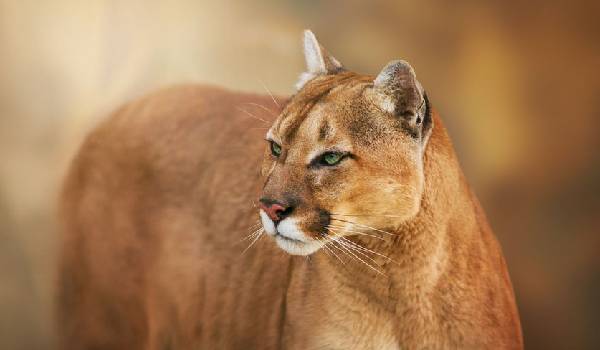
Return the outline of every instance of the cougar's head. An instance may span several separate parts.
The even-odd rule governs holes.
[[[424,185],[423,154],[433,125],[426,96],[411,67],[406,61],[391,61],[375,78],[349,72],[318,43],[313,33],[306,30],[304,37],[304,49],[307,71],[301,75],[296,93],[266,134],[266,147],[262,169],[264,180],[259,212],[265,232],[274,238],[279,246],[290,254],[309,255],[321,248],[327,241],[350,235],[380,235],[382,231],[393,232],[402,222],[414,217],[419,210]]]

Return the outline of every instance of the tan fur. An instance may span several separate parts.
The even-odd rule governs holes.
[[[273,160],[263,138],[269,126],[247,116],[239,107],[265,119],[270,115],[248,103],[256,103],[278,111],[269,97],[194,86],[174,87],[124,106],[89,135],[73,163],[66,181],[62,205],[65,231],[61,259],[59,326],[64,348],[157,349],[278,349],[521,349],[522,337],[513,292],[501,250],[479,205],[464,178],[441,120],[433,111],[433,128],[423,153],[411,137],[391,127],[395,120],[373,106],[372,77],[343,72],[311,79],[289,103],[272,127],[273,136],[281,139],[286,160]],[[324,208],[333,213],[362,214],[351,221],[394,233],[381,239],[346,232],[350,240],[394,260],[375,255],[372,262],[383,275],[347,256],[345,265],[322,248],[308,258],[286,254],[266,237],[242,255],[245,244],[238,244],[258,218],[254,204],[261,195],[296,195],[303,204],[295,214],[308,237],[321,240],[320,232],[311,231],[315,207]],[[349,145],[357,156],[334,169],[310,170],[305,164],[319,142],[314,139],[322,122],[327,120],[334,136],[326,142]]]

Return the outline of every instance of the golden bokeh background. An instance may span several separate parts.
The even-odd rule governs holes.
[[[600,1],[414,1],[306,0],[202,1],[194,0],[150,1],[0,0],[0,349],[45,349],[53,347],[52,297],[57,239],[55,216],[56,195],[67,164],[83,137],[105,114],[127,100],[166,85],[185,82],[212,83],[238,90],[264,92],[263,84],[275,93],[289,94],[303,66],[300,41],[302,29],[311,28],[327,49],[352,70],[375,74],[390,60],[400,58],[410,61],[450,131],[465,172],[481,200],[505,251],[520,309],[527,349],[571,349],[600,348],[600,118]]]

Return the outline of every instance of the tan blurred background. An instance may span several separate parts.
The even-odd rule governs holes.
[[[289,93],[303,66],[300,43],[301,29],[311,28],[327,48],[351,70],[374,74],[391,59],[409,59],[449,128],[466,173],[486,209],[491,222],[504,247],[520,308],[526,345],[530,349],[559,349],[600,348],[600,81],[600,2],[573,2],[530,1],[520,4],[507,1],[332,1],[268,0],[246,1],[150,1],[0,0],[0,349],[44,349],[53,347],[52,303],[54,263],[57,241],[53,209],[61,175],[84,134],[109,111],[130,98],[172,83],[191,82],[215,83],[235,89],[264,92],[262,83],[276,93]]]

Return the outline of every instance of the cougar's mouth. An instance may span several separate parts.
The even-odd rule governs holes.
[[[321,248],[321,243],[317,241],[304,241],[288,237],[279,233],[274,236],[277,245],[283,250],[290,254],[295,255],[302,255],[304,256],[309,255],[315,252]]]
[[[298,243],[303,244],[307,243],[305,242],[304,241],[292,238],[290,238],[278,232],[275,234],[275,238],[277,239],[281,239],[286,241]]]
[[[266,234],[273,237],[277,245],[283,250],[292,255],[309,255],[317,251],[322,246],[321,242],[312,239],[301,230],[296,219],[289,217],[277,223],[273,222],[261,209],[260,215]]]
[[[293,254],[298,251],[303,250],[307,244],[307,242],[292,238],[290,238],[280,233],[276,233],[275,238],[276,242],[279,247],[288,252]]]

